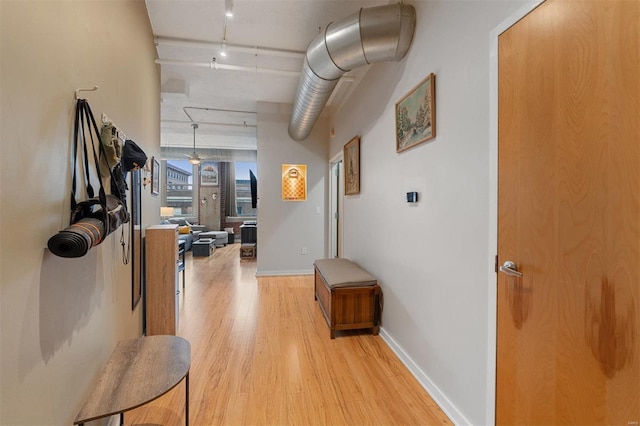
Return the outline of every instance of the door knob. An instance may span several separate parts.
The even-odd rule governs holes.
[[[503,265],[499,267],[499,270],[509,276],[522,277],[522,273],[517,270],[517,267],[515,263],[511,261],[505,261]]]

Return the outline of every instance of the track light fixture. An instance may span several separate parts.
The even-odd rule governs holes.
[[[225,0],[225,16],[229,18],[232,18],[233,16],[233,0]]]

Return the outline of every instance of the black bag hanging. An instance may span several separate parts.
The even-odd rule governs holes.
[[[142,168],[146,164],[147,158],[146,154],[144,152],[134,141],[127,139],[124,144],[124,146],[121,161],[113,167],[112,171],[115,178],[111,183],[111,193],[118,195],[126,206],[126,191],[128,188],[126,181],[127,173],[132,170],[136,170]]]
[[[105,193],[100,172],[100,164],[95,145],[97,138],[100,151],[105,156],[104,148],[100,142],[100,134],[90,107],[86,99],[77,99],[74,130],[73,163],[70,226],[51,237],[48,242],[48,249],[57,256],[70,258],[84,256],[88,250],[104,241],[106,237],[124,223],[129,222],[129,215],[125,206],[117,196]],[[87,195],[90,199],[77,203],[76,198],[76,164],[78,147],[81,138],[83,146],[83,153]],[[100,186],[98,197],[94,197],[94,189],[91,187],[87,143],[87,132],[89,136],[96,170]],[[112,181],[116,180],[110,171]]]
[[[122,158],[122,163],[124,167],[125,174],[129,171],[139,169],[144,167],[148,158],[146,154],[134,141],[127,139],[124,146]]]

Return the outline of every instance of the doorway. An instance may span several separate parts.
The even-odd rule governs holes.
[[[343,178],[343,160],[340,158],[331,163],[330,168],[330,198],[329,202],[330,206],[330,250],[329,257],[334,258],[341,257],[342,253],[342,223],[341,219],[342,209],[342,203],[344,191]]]

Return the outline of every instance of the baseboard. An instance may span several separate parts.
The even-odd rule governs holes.
[[[426,391],[455,425],[470,425],[471,423],[457,408],[449,399],[433,382],[428,376],[412,359],[404,350],[389,334],[382,326],[379,333],[382,338]]]
[[[256,277],[267,276],[284,276],[307,275],[314,275],[314,269],[306,269],[302,270],[291,270],[269,271],[256,271]]]

